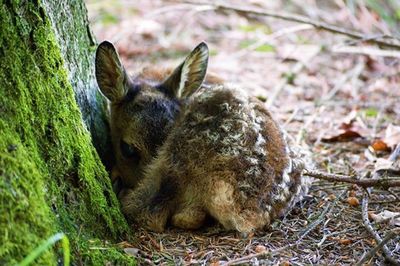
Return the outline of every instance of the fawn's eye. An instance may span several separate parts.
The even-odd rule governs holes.
[[[129,144],[122,140],[121,139],[120,147],[122,155],[126,158],[136,160],[134,161],[139,161],[140,159],[140,155],[139,150],[135,147]]]

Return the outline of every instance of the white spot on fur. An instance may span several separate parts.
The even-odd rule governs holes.
[[[291,180],[290,176],[291,170],[291,163],[290,165],[289,163],[290,167],[289,166],[285,168],[285,171],[284,169],[282,179],[284,183],[289,183]],[[290,159],[289,161],[291,161]]]
[[[277,186],[276,190],[276,194],[272,196],[273,201],[278,202],[282,202],[282,203],[287,201],[290,196],[289,189],[286,183],[281,183]]]
[[[255,104],[249,101],[249,99],[243,91],[239,89],[223,86],[213,87],[211,91],[197,94],[196,99],[202,102],[206,102],[221,90],[233,90],[236,103],[235,106],[228,102],[220,104],[219,109],[221,113],[229,112],[228,116],[222,120],[219,130],[209,129],[197,133],[202,135],[201,137],[212,144],[218,144],[222,156],[231,157],[240,156],[245,162],[248,168],[237,171],[245,171],[245,175],[250,178],[262,174],[262,158],[268,158],[274,154],[268,154],[265,146],[267,141],[262,134],[264,121],[263,115],[259,115],[255,108]],[[289,138],[283,130],[281,130],[284,139],[286,155],[289,160],[283,171],[282,176],[275,179],[275,187],[273,194],[271,194],[271,203],[278,203],[280,206],[285,205],[291,205],[296,202],[298,198],[297,194],[306,192],[307,182],[303,177],[300,185],[295,188],[289,188],[293,180],[293,175],[297,175],[304,167],[302,153],[292,148]],[[248,190],[251,186],[246,179],[238,184],[239,190],[243,191]],[[274,211],[274,206],[268,205],[264,207],[268,214]],[[214,199],[218,202],[222,202],[227,200],[222,194],[221,197]],[[208,119],[205,117],[198,117],[199,121]],[[249,133],[253,138],[249,144]]]

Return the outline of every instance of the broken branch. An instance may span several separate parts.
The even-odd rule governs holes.
[[[222,264],[222,266],[227,266],[239,264],[242,264],[249,261],[253,258],[256,258],[273,256],[278,253],[289,248],[293,246],[295,244],[290,244],[271,251],[265,251],[248,255],[240,258],[234,259]]]
[[[374,43],[383,46],[398,49],[400,49],[400,44],[394,43],[393,41],[389,41],[380,36],[377,36],[372,38],[369,36],[353,30],[345,29],[341,27],[327,23],[319,21],[313,20],[304,16],[293,14],[283,13],[266,10],[258,8],[253,8],[247,7],[247,8],[219,3],[201,2],[183,1],[186,3],[194,5],[204,5],[208,6],[213,7],[214,10],[228,10],[236,12],[239,14],[250,14],[258,16],[265,16],[289,21],[307,24],[312,25],[314,28],[334,33],[343,35],[359,40],[369,43]],[[384,37],[389,38],[392,40],[398,40],[392,36],[386,36]]]
[[[332,182],[338,182],[354,184],[364,188],[373,187],[377,187],[385,189],[392,187],[400,187],[400,178],[391,178],[369,179],[358,179],[353,176],[350,176],[338,174],[333,174],[310,170],[305,170],[304,175]]]

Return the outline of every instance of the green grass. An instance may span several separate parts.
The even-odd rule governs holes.
[[[65,234],[61,233],[56,233],[58,234],[53,235],[42,244],[35,249],[26,257],[19,263],[18,262],[17,266],[25,266],[29,265],[34,262],[34,260],[51,247],[57,242],[61,240],[62,244],[63,252],[63,265],[65,266],[69,266],[70,264],[70,244],[68,239]]]

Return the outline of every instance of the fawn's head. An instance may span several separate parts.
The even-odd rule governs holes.
[[[142,177],[145,167],[157,153],[157,149],[164,141],[178,113],[183,102],[200,88],[205,76],[208,62],[208,49],[206,43],[200,43],[174,71],[160,71],[155,68],[145,69],[133,77],[128,76],[119,58],[117,51],[110,42],[104,41],[99,46],[96,53],[96,75],[98,86],[106,98],[111,102],[110,112],[111,135],[116,161],[123,187],[134,187]]]

